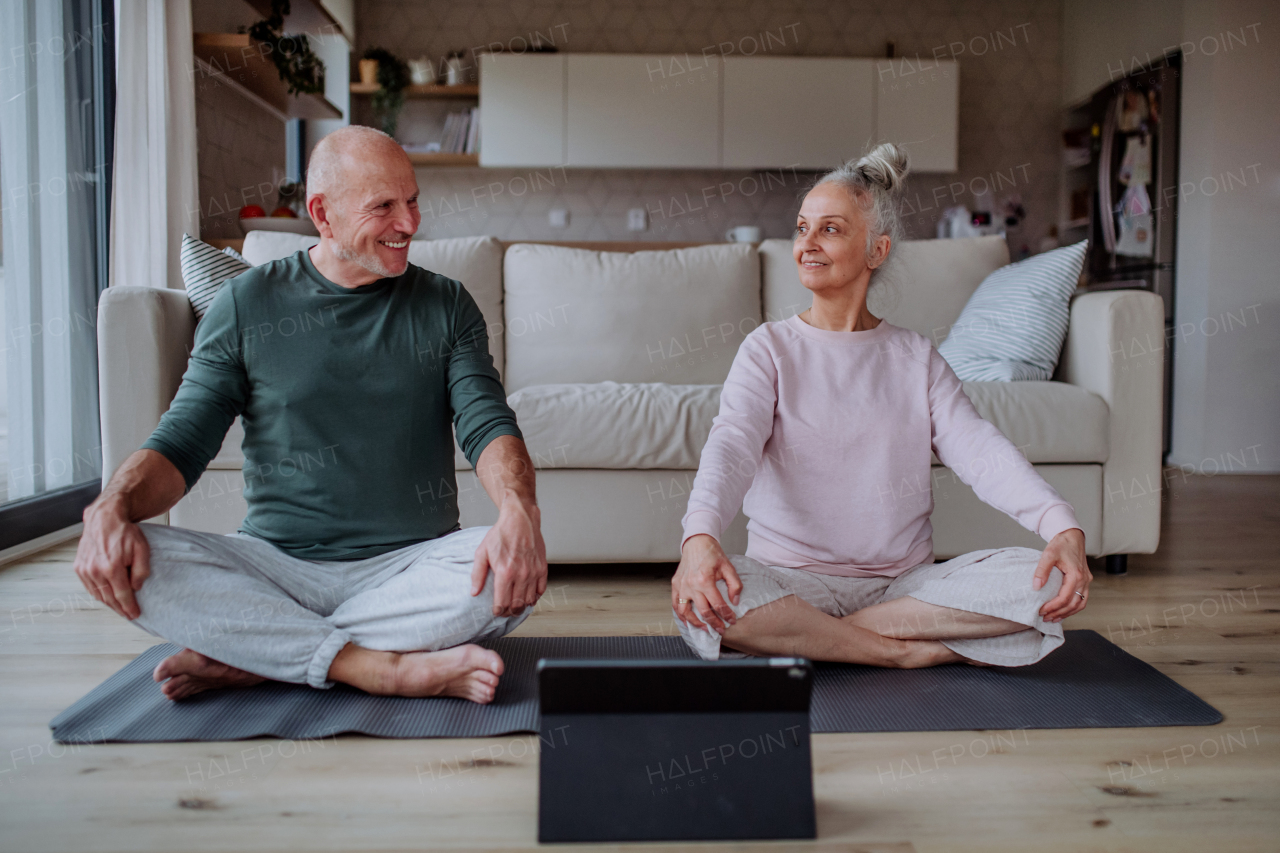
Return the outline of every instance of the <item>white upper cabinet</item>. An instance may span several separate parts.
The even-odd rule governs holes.
[[[874,60],[818,57],[726,57],[724,61],[723,130],[723,166],[727,168],[762,168],[793,167],[803,169],[831,168],[863,152],[876,135],[876,113],[873,74]]]
[[[480,165],[496,167],[557,166],[607,168],[829,169],[865,152],[871,143],[894,141],[907,147],[913,172],[953,172],[957,170],[958,100],[958,65],[954,60],[803,57],[722,57],[697,54],[482,54],[480,58]]]
[[[958,164],[958,63],[954,60],[939,60],[901,57],[893,59],[876,60],[876,141],[892,141],[903,145],[908,151],[912,172],[955,172]]]
[[[565,162],[565,94],[566,54],[536,54],[486,53],[479,56],[480,94],[480,165],[514,167],[560,165]]]
[[[720,58],[695,54],[661,55],[631,54],[572,54],[567,54],[567,165],[577,167],[713,168],[720,165]]]

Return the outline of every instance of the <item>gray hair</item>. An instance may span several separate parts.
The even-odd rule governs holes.
[[[890,237],[890,251],[902,239],[903,229],[897,201],[909,170],[907,152],[895,143],[882,143],[856,161],[852,160],[821,176],[810,186],[806,193],[820,185],[833,184],[846,190],[854,202],[863,212],[867,227],[867,251],[869,254],[878,236]],[[873,277],[884,268],[883,264],[873,271]]]

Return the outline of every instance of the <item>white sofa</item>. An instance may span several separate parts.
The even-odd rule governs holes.
[[[536,465],[548,558],[554,562],[670,561],[678,559],[679,523],[730,363],[744,335],[762,321],[782,319],[808,307],[810,294],[800,285],[788,240],[712,245],[659,251],[601,252],[543,244],[504,244],[484,237],[413,242],[410,261],[464,282],[489,322],[490,346]],[[1159,538],[1162,369],[1159,352],[1130,357],[1133,342],[1162,341],[1162,308],[1157,296],[1136,290],[1087,293],[1076,298],[1057,377],[1053,382],[965,383],[977,409],[1019,446],[1044,477],[1074,505],[1092,556],[1154,552]],[[196,325],[183,291],[116,286],[104,293],[99,306],[99,344],[104,480],[146,438],[177,391]],[[1009,261],[1002,238],[904,241],[873,295],[873,311],[939,342],[985,275]],[[934,468],[934,546],[939,558],[1000,545],[1043,546],[1038,538],[980,501],[946,469]],[[217,533],[234,531],[245,512],[238,422],[200,482],[162,521]],[[455,452],[462,525],[490,524],[497,515],[461,452]],[[291,235],[251,232],[243,252],[253,264],[284,256],[315,240]],[[723,539],[730,553],[745,548],[745,519],[740,514]]]

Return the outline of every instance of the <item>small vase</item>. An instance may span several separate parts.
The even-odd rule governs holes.
[[[361,59],[359,62],[359,71],[361,83],[365,85],[376,85],[379,63],[376,59]]]

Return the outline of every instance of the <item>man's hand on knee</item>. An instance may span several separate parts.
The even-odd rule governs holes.
[[[121,615],[132,620],[142,614],[135,595],[149,575],[149,545],[139,526],[128,519],[126,514],[112,501],[92,504],[84,513],[85,528],[81,536],[74,564],[74,570],[84,586],[93,596]]]
[[[488,572],[493,571],[493,615],[498,616],[515,616],[534,604],[545,591],[547,583],[547,565],[545,544],[540,530],[540,513],[536,505],[510,493],[502,502],[497,523],[487,533],[477,549],[473,568],[471,595],[476,596],[483,590]]]

